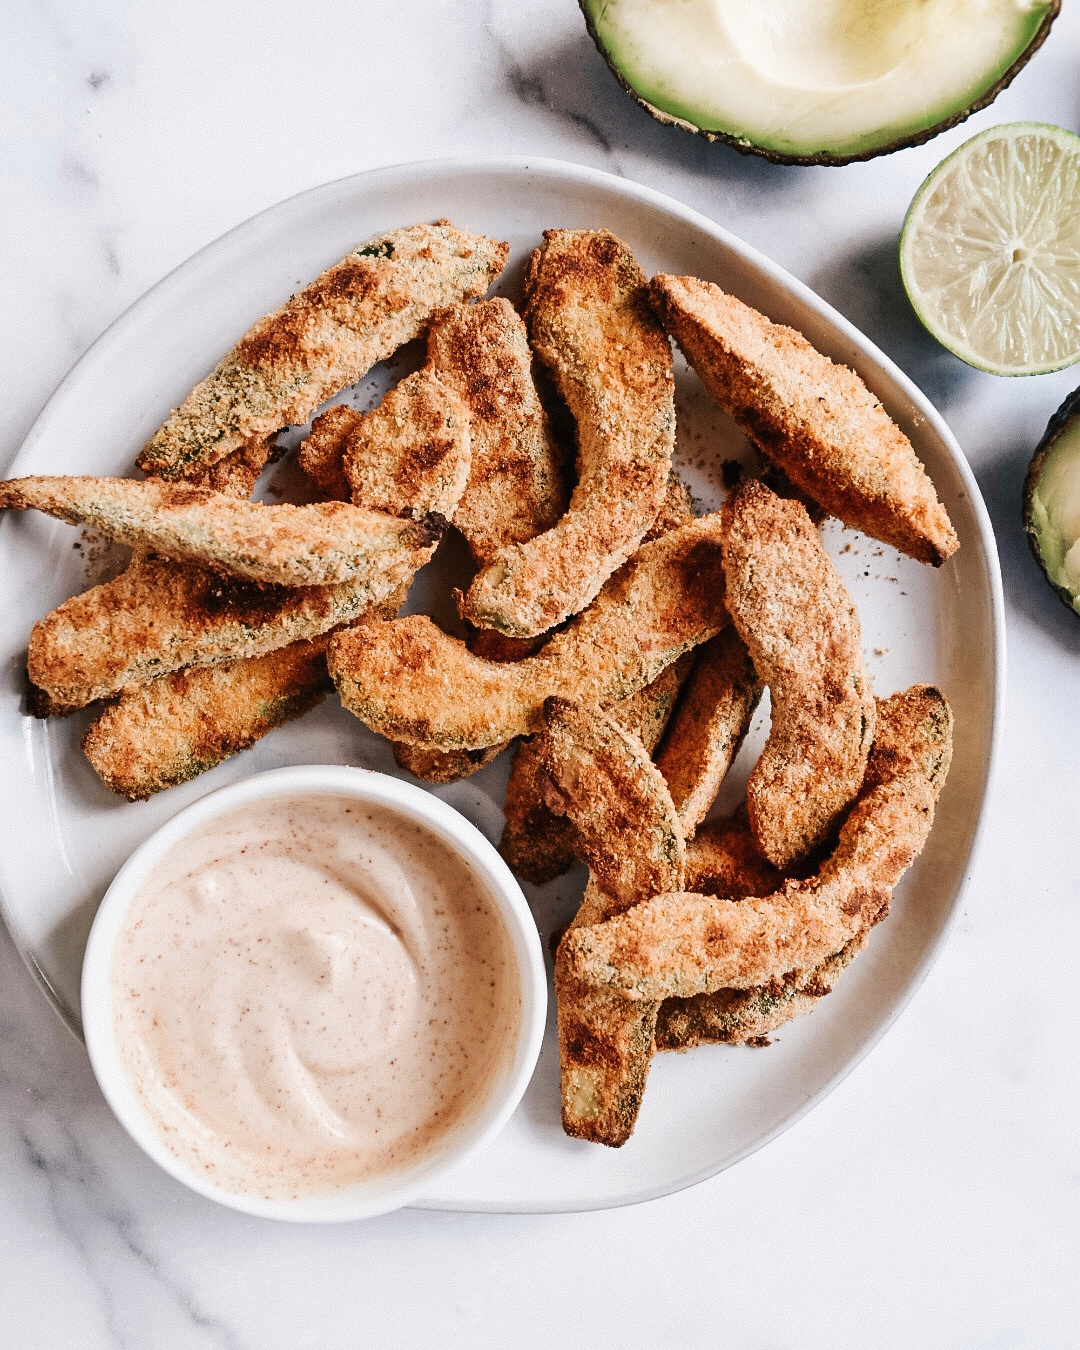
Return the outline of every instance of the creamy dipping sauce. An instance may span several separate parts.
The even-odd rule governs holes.
[[[212,1182],[235,1192],[281,1199],[336,1188],[416,1164],[474,1117],[511,1061],[523,1014],[520,979],[510,936],[494,900],[466,862],[429,830],[383,807],[339,795],[263,799],[224,814],[174,845],[136,893],[115,950],[111,992],[118,1047],[140,1097],[170,1152]]]

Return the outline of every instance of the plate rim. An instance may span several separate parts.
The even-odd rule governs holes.
[[[732,1167],[778,1138],[815,1108],[859,1066],[897,1021],[925,980],[951,934],[972,883],[975,866],[985,842],[990,808],[1000,767],[1007,678],[1005,607],[999,555],[987,507],[970,465],[942,414],[907,374],[861,330],[801,280],[707,215],[656,189],[600,169],[544,156],[460,156],[404,161],[328,180],[270,204],[201,246],[151,285],[107,325],[58,381],[5,468],[9,477],[48,431],[52,419],[78,373],[145,307],[162,299],[187,271],[197,268],[204,255],[256,233],[262,220],[353,186],[378,190],[428,177],[488,172],[508,176],[531,175],[581,186],[599,187],[675,217],[706,235],[797,298],[871,360],[900,388],[916,412],[931,424],[946,449],[967,494],[985,560],[993,641],[989,664],[993,689],[987,738],[984,785],[962,877],[945,918],[904,987],[874,1029],[842,1066],[785,1119],[733,1156],[696,1170],[672,1183],[663,1183],[614,1199],[565,1205],[473,1203],[435,1199],[412,1201],[411,1208],[438,1212],[520,1214],[586,1213],[633,1206],[689,1189]],[[0,918],[22,962],[64,1027],[85,1048],[83,1039],[66,1006],[32,952],[18,940],[8,900],[0,886]]]

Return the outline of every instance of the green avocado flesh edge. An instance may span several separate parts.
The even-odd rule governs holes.
[[[1073,608],[1080,614],[1080,416],[1070,420],[1049,447],[1029,500],[1026,524],[1049,580],[1069,596]]]
[[[1031,45],[1056,0],[1034,0],[1026,9],[1012,0],[581,0],[603,54],[637,95],[654,109],[698,129],[791,157],[854,156],[899,143],[961,115],[998,85]]]

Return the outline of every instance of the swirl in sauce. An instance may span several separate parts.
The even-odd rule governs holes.
[[[466,862],[427,829],[384,808],[343,797],[320,795],[264,800],[228,812],[174,845],[142,885],[131,906],[114,958],[112,985],[117,1042],[140,1097],[168,1148],[182,1161],[228,1190],[282,1199],[334,1188],[416,1164],[476,1115],[511,1058],[522,1018],[521,989],[511,940],[496,905]]]

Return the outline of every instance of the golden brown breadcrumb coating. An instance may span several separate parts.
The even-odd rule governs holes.
[[[207,570],[174,564],[151,555],[131,565],[123,575],[63,602],[34,626],[29,643],[28,670],[31,681],[61,705],[78,706],[117,694],[125,685],[142,682],[188,666],[261,655],[303,638],[312,638],[356,619],[393,597],[399,605],[401,588],[434,550],[432,546],[402,550],[396,561],[358,579],[332,586],[291,588],[267,586],[226,578]]]
[[[537,780],[539,759],[528,740],[517,747],[511,766],[504,809],[506,822],[499,850],[517,876],[537,885],[543,884],[564,873],[574,863],[574,827],[566,817],[555,816],[545,805]],[[687,652],[643,689],[611,707],[611,713],[626,729],[636,731],[651,754],[663,735],[678,696],[694,661],[694,652]],[[669,475],[665,498],[660,511],[643,542],[648,542],[695,519],[689,494],[674,468]],[[504,638],[494,630],[478,630],[477,641],[509,643],[519,640]]]
[[[830,361],[795,330],[775,324],[716,285],[691,277],[659,275],[651,282],[650,295],[657,313],[714,399],[797,486],[843,522],[924,562],[939,566],[959,547],[954,528],[910,442],[854,371]]]
[[[643,1000],[631,1000],[614,991],[583,984],[569,973],[562,955],[566,937],[579,924],[598,924],[618,912],[618,906],[601,892],[591,875],[580,911],[568,929],[556,955],[554,979],[560,1060],[561,1117],[566,1134],[611,1147],[621,1147],[631,1136],[640,1110],[655,1044],[655,1027],[660,1004]]]
[[[577,481],[566,513],[553,528],[529,541],[501,549],[471,583],[461,613],[473,623],[523,637],[544,632],[586,607],[613,572],[631,556],[660,511],[675,441],[674,387],[670,346],[647,301],[647,280],[626,245],[608,231],[550,230],[531,261],[526,280],[526,318],[534,350],[547,367],[578,425]]]
[[[400,520],[382,510],[371,510],[341,502],[317,503],[303,506],[254,504],[210,489],[156,480],[57,476],[24,478],[0,482],[0,510],[36,509],[73,524],[86,524],[106,538],[245,580],[292,587],[329,585],[361,577],[402,552],[425,547],[437,539],[441,526]]]
[[[132,800],[146,799],[151,794],[187,781],[251,745],[274,728],[297,717],[319,702],[332,686],[325,666],[325,639],[298,642],[258,657],[184,669],[143,684],[126,686],[117,702],[104,708],[88,726],[81,745],[91,765],[110,789]]]
[[[422,746],[398,742],[393,742],[394,761],[401,767],[420,779],[434,783],[448,783],[458,781],[472,775],[488,765],[506,748],[504,743],[476,750],[441,751]]]
[[[397,230],[357,247],[279,309],[259,320],[170,416],[141,452],[137,463],[147,472],[171,479],[189,474],[193,468],[206,468],[252,440],[261,440],[288,425],[305,424],[318,406],[423,332],[434,314],[452,304],[482,295],[505,266],[509,245],[456,230],[448,221]]]
[[[317,488],[324,499],[352,501],[352,491],[345,470],[345,457],[351,440],[367,414],[345,403],[333,406],[313,419],[309,433],[300,443],[297,452],[297,461],[300,467]]]
[[[430,364],[399,382],[372,412],[359,416],[344,445],[344,468],[354,504],[421,518],[432,511],[452,520],[468,481],[471,459],[470,412],[455,392],[441,381]]]
[[[686,998],[727,988],[751,989],[820,966],[886,913],[893,888],[925,844],[952,755],[952,715],[946,698],[933,686],[919,685],[879,702],[877,736],[863,787],[840,832],[838,845],[812,878],[787,881],[769,896],[734,901],[689,893],[658,895],[609,921],[575,931],[564,939],[568,973],[576,979],[636,999]]]
[[[345,496],[355,503],[413,517],[436,513],[448,520],[455,517],[469,478],[474,441],[471,412],[453,388],[441,380],[432,361],[390,390],[376,409],[364,415],[347,408],[333,408],[316,420],[301,449],[301,463],[310,476],[338,495],[342,479]],[[394,744],[394,756],[399,766],[430,782],[451,782],[474,773],[494,758],[498,751],[442,753],[434,749]]]
[[[763,688],[746,647],[736,630],[730,626],[696,651],[694,667],[687,680],[656,757],[657,765],[667,782],[685,834],[689,839],[707,814],[745,736]]]
[[[428,333],[428,358],[444,384],[456,394],[468,412],[472,442],[472,457],[468,481],[453,518],[455,527],[464,535],[477,561],[485,566],[501,548],[530,540],[555,525],[566,507],[566,493],[561,471],[561,457],[532,379],[532,355],[524,323],[507,299],[496,298],[469,305],[460,305],[435,319]]]
[[[482,661],[420,614],[386,623],[369,622],[333,637],[327,661],[344,705],[368,725],[391,738],[445,750],[483,748],[541,729],[543,699],[556,694],[590,706],[607,707],[643,687],[688,649],[708,639],[727,622],[719,544],[720,520],[714,513],[644,546],[608,583],[588,610],[553,637],[538,654],[513,664]]]
[[[783,873],[764,858],[758,849],[742,805],[732,816],[706,821],[687,844],[685,872],[687,889],[692,892],[732,899],[769,894],[781,886],[785,878]]]
[[[686,999],[667,999],[661,1004],[656,1022],[655,1041],[657,1051],[686,1050],[705,1043],[765,1044],[770,1034],[789,1022],[812,1011],[822,997],[830,993],[838,978],[867,944],[871,930],[867,927],[835,954],[810,972],[799,972],[753,989],[724,989]]]
[[[818,845],[860,787],[874,731],[874,699],[860,644],[860,625],[853,602],[801,503],[778,497],[757,480],[747,480],[725,501],[722,511],[727,605],[734,625],[748,648],[758,675],[770,687],[772,721],[768,741],[748,783],[747,799],[751,826],[763,854],[782,868]]]
[[[707,1042],[762,1043],[776,1028],[813,1009],[818,999],[830,991],[835,980],[865,945],[870,931],[868,927],[838,953],[810,972],[799,972],[750,990],[723,989],[685,999],[670,998],[661,1003],[656,1026],[657,1050],[683,1050]],[[783,877],[758,851],[743,808],[732,817],[706,822],[686,849],[685,885],[688,891],[735,900],[770,893],[782,884]]]
[[[194,486],[205,487],[242,500],[249,498],[267,462],[275,456],[274,436],[248,441],[229,455],[206,468],[179,475],[182,481],[190,482]]]
[[[581,858],[588,863],[602,892],[629,905],[646,896],[659,894],[673,875],[683,876],[685,843],[668,787],[638,736],[619,725],[614,716],[552,696],[543,704],[544,734],[536,738],[536,748],[549,780],[547,803],[558,814],[569,816],[577,830]]]
[[[346,404],[338,404],[314,419],[309,433],[300,444],[297,453],[297,462],[324,500],[337,501],[352,501],[351,486],[345,473],[345,452],[352,435],[362,420],[363,414]]]
[[[579,848],[593,869],[581,910],[563,938],[556,958],[555,981],[559,1034],[563,1125],[566,1133],[613,1147],[622,1146],[633,1130],[644,1091],[659,1004],[626,999],[617,992],[584,985],[568,970],[564,957],[567,938],[577,926],[599,924],[662,886],[684,878],[685,847],[675,808],[665,783],[638,737],[620,727],[613,718],[554,698],[545,703],[546,732],[537,741],[550,782],[550,804],[568,815],[577,830]]]
[[[691,522],[695,517],[690,494],[676,470],[672,468],[668,475],[665,491],[658,514],[643,537],[642,543],[650,542],[664,534]]]
[[[517,876],[539,886],[566,872],[577,856],[575,829],[568,817],[553,814],[545,802],[541,785],[543,774],[537,743],[543,732],[518,745],[511,766],[504,807],[505,826],[498,849]],[[659,742],[695,656],[691,650],[667,667],[655,681],[608,709],[609,716],[626,730],[636,733],[650,755]]]

